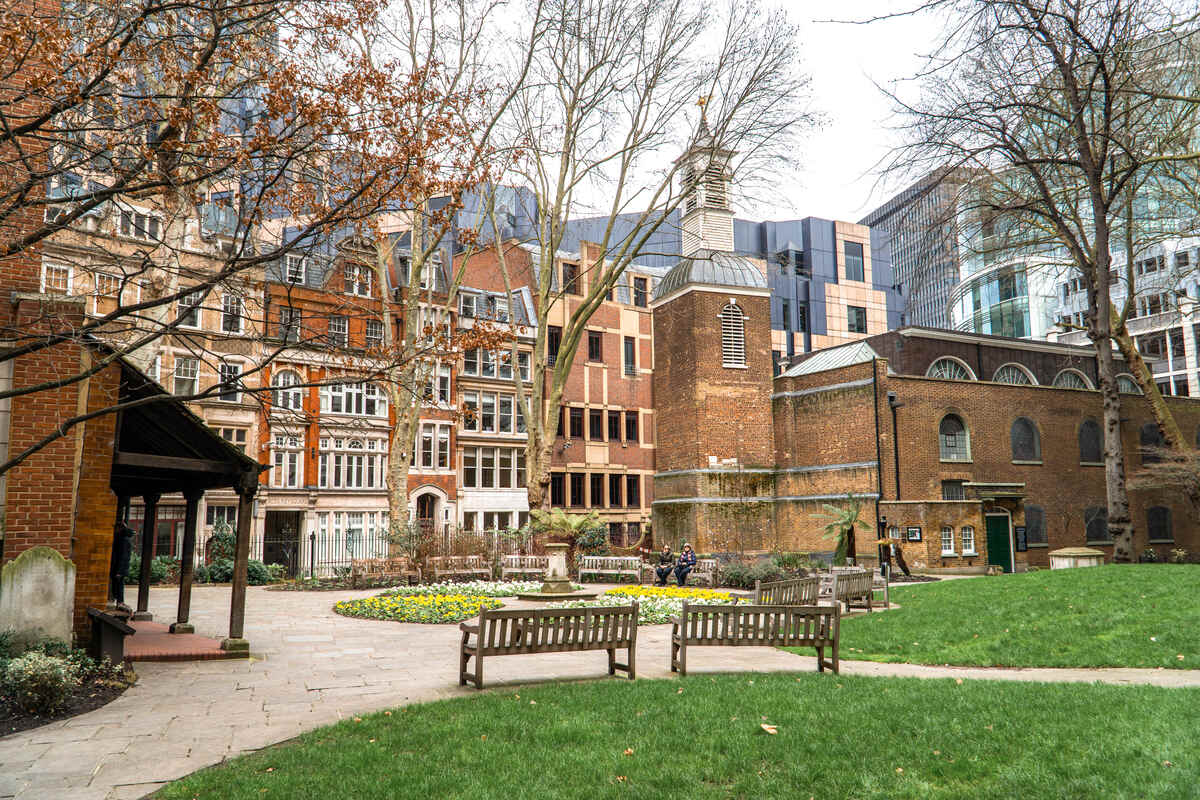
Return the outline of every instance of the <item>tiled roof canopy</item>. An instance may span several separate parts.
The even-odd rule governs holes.
[[[698,285],[764,289],[769,288],[765,276],[749,259],[733,253],[707,250],[700,250],[691,256],[681,259],[677,265],[671,269],[658,285],[654,295],[655,299],[665,297],[688,285]]]

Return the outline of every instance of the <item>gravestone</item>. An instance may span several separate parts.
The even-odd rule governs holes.
[[[0,574],[0,631],[12,630],[21,635],[33,637],[50,637],[70,642],[72,637],[72,623],[76,570],[75,565],[52,547],[38,546],[25,551],[4,566]]]

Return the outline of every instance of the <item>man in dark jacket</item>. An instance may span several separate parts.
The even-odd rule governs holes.
[[[655,585],[662,586],[667,586],[667,580],[675,566],[676,560],[668,544],[664,544],[662,549],[659,554],[656,569],[657,580]]]
[[[132,544],[135,531],[123,522],[117,522],[114,527],[114,536],[112,566],[110,573],[110,594],[116,602],[118,607],[128,609],[124,602],[124,594],[125,580],[129,570],[132,551]]]

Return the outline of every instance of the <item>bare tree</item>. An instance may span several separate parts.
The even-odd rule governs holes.
[[[922,76],[922,100],[901,106],[908,119],[909,145],[897,151],[895,163],[923,172],[947,166],[971,173],[966,203],[973,219],[967,232],[991,252],[1027,256],[1036,263],[1068,265],[1083,278],[1088,298],[1086,334],[1096,347],[1103,407],[1108,520],[1116,561],[1133,560],[1132,532],[1120,430],[1120,405],[1112,347],[1120,320],[1114,320],[1112,306],[1114,236],[1128,190],[1155,170],[1194,163],[1199,156],[1190,137],[1180,138],[1172,120],[1195,98],[1169,88],[1194,46],[1194,8],[1169,2],[1112,0],[931,0],[920,7],[947,20],[947,33]]]
[[[537,198],[536,238],[531,257],[515,264],[511,242],[495,241],[497,258],[510,301],[516,284],[528,283],[533,294],[537,327],[532,356],[532,388],[528,392],[514,369],[517,403],[529,425],[526,458],[530,508],[548,508],[551,454],[563,393],[587,322],[684,197],[677,180],[686,166],[675,159],[692,143],[710,152],[737,152],[732,168],[743,188],[792,162],[788,145],[811,118],[803,109],[807,82],[797,71],[795,30],[782,12],[769,12],[753,1],[734,0],[720,10],[694,0],[549,0],[540,9],[543,35],[534,45],[527,87],[516,96],[506,121],[524,156],[511,171],[512,182],[530,189]],[[555,278],[569,219],[598,211],[588,200],[600,195],[604,232],[597,244],[602,256],[580,264],[580,277],[573,287]],[[549,358],[548,320],[564,317],[556,358]],[[704,136],[695,138],[691,111],[701,100]],[[632,219],[633,234],[619,231],[618,218]]]

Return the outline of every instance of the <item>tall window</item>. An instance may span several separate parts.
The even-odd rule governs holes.
[[[733,302],[725,306],[720,314],[722,337],[722,367],[746,367],[744,316],[741,307]]]
[[[1099,464],[1103,462],[1103,453],[1101,431],[1099,424],[1094,420],[1089,418],[1084,420],[1080,427],[1078,435],[1079,455],[1080,464]]]
[[[636,507],[640,506],[640,475],[626,475],[626,503],[627,507]]]
[[[588,338],[587,349],[588,355],[588,360],[594,362],[603,362],[602,342],[603,336],[601,331],[590,330],[587,332]]]
[[[609,507],[618,507],[622,506],[623,486],[623,476],[619,474],[611,474],[609,477]]]
[[[563,283],[563,291],[568,294],[581,294],[581,288],[579,285],[579,265],[571,263],[562,263]]]
[[[366,297],[371,296],[371,273],[368,267],[359,265],[349,264],[344,267],[343,275],[344,279],[344,289],[347,294]]]
[[[179,327],[185,327],[196,328],[200,327],[200,310],[203,299],[203,292],[198,291],[182,296],[178,301]]]
[[[1107,508],[1099,506],[1085,508],[1084,519],[1087,542],[1106,542],[1110,540],[1107,516]]]
[[[1041,461],[1040,439],[1036,424],[1031,420],[1024,417],[1018,417],[1012,424],[1010,434],[1012,457],[1012,461]]]
[[[222,362],[219,366],[219,377],[222,388],[218,398],[222,401],[231,402],[238,402],[240,397],[241,383],[239,378],[242,369],[240,364]]]
[[[1173,541],[1173,533],[1171,525],[1171,513],[1169,508],[1162,506],[1157,506],[1147,509],[1147,524],[1148,538],[1152,541]]]
[[[1047,544],[1047,538],[1045,522],[1045,513],[1043,507],[1036,505],[1025,505],[1025,514],[1026,538],[1028,545]]]
[[[585,474],[581,473],[570,473],[570,503],[572,507],[581,507],[586,505],[585,488]]]
[[[865,281],[864,258],[864,252],[862,243],[848,241],[844,241],[844,262],[845,280],[860,281]]]
[[[646,307],[648,303],[648,282],[646,278],[638,277],[633,278],[633,301],[635,306],[642,307]]]
[[[234,334],[241,333],[243,328],[244,307],[240,296],[232,294],[224,294],[222,302],[222,332]]]
[[[639,440],[639,422],[638,420],[639,412],[635,410],[625,412],[625,441],[636,444]]]
[[[560,507],[565,505],[565,473],[552,473],[550,482],[551,496],[551,505]]]
[[[1160,428],[1155,421],[1143,424],[1139,432],[1139,439],[1141,447],[1142,463],[1158,463],[1162,458],[1156,450],[1165,446],[1165,441]]]
[[[637,373],[636,350],[636,341],[634,337],[625,336],[623,341],[624,351],[624,374],[627,376],[635,376]]]
[[[547,366],[553,366],[556,362],[561,343],[562,328],[558,326],[548,326],[547,333]]]
[[[867,334],[867,316],[865,307],[851,306],[847,306],[847,316],[848,332]]]
[[[954,548],[954,529],[949,526],[944,526],[941,530],[941,554],[944,556],[952,556],[956,555]]]
[[[299,255],[290,254],[285,257],[285,273],[284,278],[286,283],[304,283],[305,277],[305,260],[303,256]]]
[[[942,419],[939,426],[939,443],[940,459],[944,461],[970,461],[969,434],[961,418],[953,414],[949,414]]]
[[[279,310],[279,337],[286,342],[299,342],[301,321],[301,309],[290,306],[281,306]]]
[[[276,488],[299,488],[301,480],[302,463],[301,456],[301,443],[298,437],[284,434],[276,434],[273,439],[272,454],[272,465],[270,485]]]
[[[365,339],[367,347],[372,348],[377,348],[382,347],[383,343],[384,327],[382,321],[378,320],[367,320],[365,324]]]
[[[584,427],[583,424],[583,408],[573,407],[569,409],[569,437],[582,440]]]
[[[276,373],[272,378],[273,396],[273,405],[280,409],[301,410],[303,391],[296,385],[300,383],[299,375],[291,370],[284,370]]]
[[[336,347],[345,347],[348,343],[348,317],[341,315],[331,315],[328,322],[328,333],[327,340],[329,345]]]
[[[197,358],[191,357],[176,357],[175,361],[174,382],[174,395],[187,396],[196,394],[198,387],[198,378],[199,362]]]
[[[975,546],[975,529],[971,526],[963,526],[960,532],[961,536],[962,556],[976,555]]]
[[[68,266],[45,264],[43,268],[42,292],[47,294],[62,295],[70,295],[72,288],[72,269]]]
[[[621,411],[608,411],[608,436],[609,440],[615,442],[620,441],[621,437]]]
[[[604,441],[604,411],[597,409],[589,409],[589,439],[596,441]]]
[[[589,478],[590,506],[595,507],[604,507],[604,492],[605,490],[603,473],[591,473]]]

